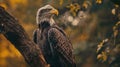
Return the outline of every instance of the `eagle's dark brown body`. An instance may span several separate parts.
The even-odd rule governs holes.
[[[36,44],[38,44],[41,49],[45,59],[46,60],[48,64],[50,64],[51,67],[75,67],[75,64],[73,56],[72,51],[73,50],[71,42],[69,40],[66,35],[63,31],[64,30],[60,29],[56,24],[55,26],[55,22],[53,18],[54,15],[58,15],[58,10],[53,7],[50,5],[46,5],[38,9],[36,17],[36,21],[37,21],[38,28],[34,33],[33,39]]]
[[[75,64],[72,52],[72,45],[68,39],[63,31],[56,25],[52,26],[53,27],[49,26],[41,30],[39,29],[36,30],[34,34],[34,42],[37,43],[42,50],[44,56],[46,61],[48,61],[46,62],[52,66],[50,67],[75,67]]]

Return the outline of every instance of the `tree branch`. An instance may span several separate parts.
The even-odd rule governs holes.
[[[17,48],[24,58],[27,63],[28,63],[30,67],[49,67],[49,66],[44,59],[44,58],[39,47],[31,40],[30,39],[25,31],[21,25],[19,25],[18,21],[12,16],[7,12],[6,12],[4,8],[0,6],[0,33],[2,33],[13,45]]]

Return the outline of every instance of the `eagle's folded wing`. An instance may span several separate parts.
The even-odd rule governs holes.
[[[71,43],[65,35],[57,29],[55,28],[51,28],[48,32],[48,36],[50,43],[51,43],[54,50],[63,60],[67,61],[70,65],[75,63],[74,62],[74,61],[72,53],[72,44]]]

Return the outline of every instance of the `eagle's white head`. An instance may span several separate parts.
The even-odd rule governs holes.
[[[55,22],[54,23],[53,17],[54,15],[58,15],[58,10],[54,8],[50,5],[45,5],[47,6],[44,6],[38,9],[36,17],[37,24],[41,26],[47,26],[48,25],[52,26]]]

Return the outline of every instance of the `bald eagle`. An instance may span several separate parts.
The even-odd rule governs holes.
[[[50,5],[45,5],[47,6],[44,6],[39,9],[38,8],[36,19],[38,27],[39,28],[35,30],[33,36],[33,41],[37,44],[39,45],[40,49],[41,49],[47,63],[50,64],[50,67],[74,67],[76,66],[74,60],[73,54],[72,53],[72,49],[73,51],[72,45],[71,43],[62,29],[56,25],[55,21],[53,20],[53,16],[56,15],[58,15],[58,10],[57,10]]]

